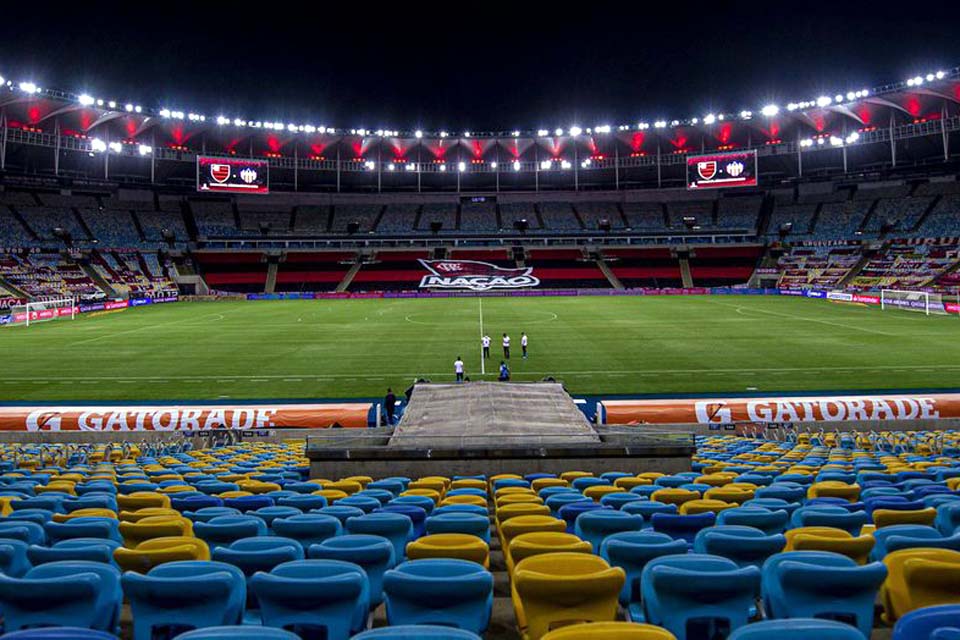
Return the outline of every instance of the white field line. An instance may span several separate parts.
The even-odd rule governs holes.
[[[743,311],[760,313],[790,319],[821,324],[878,335],[890,337],[895,337],[898,335],[867,328],[838,323],[820,319],[807,317],[755,308],[748,308],[738,305],[724,303],[711,300],[710,302],[717,305],[735,309],[736,313],[743,315]]]

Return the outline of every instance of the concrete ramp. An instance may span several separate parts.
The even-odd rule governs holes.
[[[570,444],[599,444],[600,438],[559,383],[506,383],[477,381],[460,384],[418,384],[402,420],[390,440],[390,446],[425,448],[523,447]]]

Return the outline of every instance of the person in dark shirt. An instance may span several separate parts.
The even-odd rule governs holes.
[[[509,381],[510,377],[510,373],[508,368],[505,362],[501,360],[498,379],[500,381]]]
[[[388,425],[394,425],[395,419],[396,397],[391,388],[387,388],[387,393],[384,399],[384,404]]]

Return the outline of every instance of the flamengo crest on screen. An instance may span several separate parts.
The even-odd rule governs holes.
[[[425,260],[418,260],[431,274],[422,277],[419,288],[435,288],[480,291],[486,291],[496,289],[515,289],[537,287],[541,281],[532,275],[533,267],[507,268],[484,262],[469,260]]]

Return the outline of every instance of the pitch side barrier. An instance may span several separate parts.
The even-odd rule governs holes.
[[[49,319],[55,314],[68,315],[72,312],[77,313],[85,313],[105,311],[110,311],[156,304],[178,302],[179,296],[175,293],[166,296],[123,300],[112,300],[77,304],[74,309],[67,308],[45,310],[34,312],[31,321]],[[0,326],[23,322],[26,318],[26,311],[15,314],[8,313],[0,316]]]

